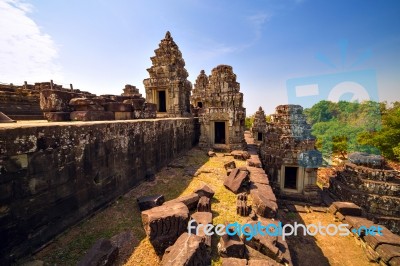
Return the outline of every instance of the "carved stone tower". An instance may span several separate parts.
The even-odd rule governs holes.
[[[148,103],[153,103],[157,105],[157,117],[177,117],[190,116],[190,96],[192,84],[187,79],[188,73],[184,66],[185,64],[182,54],[171,36],[170,32],[167,32],[164,39],[160,42],[159,47],[155,51],[155,56],[151,57],[152,67],[146,70],[149,72],[150,78],[148,78],[143,81],[146,93],[146,99]]]
[[[243,94],[239,92],[240,88],[240,84],[236,80],[236,76],[233,72],[232,67],[227,65],[219,65],[213,69],[211,74],[208,78],[203,70],[197,78],[193,93],[191,100],[192,105],[195,106],[198,111],[201,133],[199,143],[200,147],[212,148],[228,150],[243,149],[245,144],[244,138],[245,118],[245,108],[243,108]]]
[[[255,113],[254,118],[253,124],[251,130],[253,137],[256,142],[257,143],[261,143],[264,138],[266,128],[267,122],[266,124],[266,119],[265,114],[261,106],[260,106],[257,112]]]

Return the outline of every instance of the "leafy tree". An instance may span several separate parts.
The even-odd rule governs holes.
[[[250,130],[251,126],[252,127],[254,120],[254,115],[253,115],[249,117],[246,117],[245,120],[245,126],[246,130]]]
[[[400,160],[400,102],[396,102],[389,108],[385,107],[382,117],[382,126],[381,130],[373,130],[365,132],[359,135],[359,139],[360,143],[377,147],[386,158],[394,160]],[[382,111],[382,105],[381,108]]]

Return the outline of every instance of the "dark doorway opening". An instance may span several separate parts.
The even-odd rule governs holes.
[[[202,108],[203,106],[202,102],[197,102],[197,107]]]
[[[158,112],[166,112],[166,92],[164,91],[158,91]]]
[[[297,173],[298,167],[285,167],[285,173],[284,188],[291,189],[297,189]]]
[[[215,144],[226,144],[225,135],[225,122],[215,122]]]
[[[262,141],[262,132],[258,132],[257,136],[257,140],[260,141]]]

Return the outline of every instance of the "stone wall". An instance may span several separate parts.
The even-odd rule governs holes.
[[[354,202],[365,210],[369,218],[376,222],[386,226],[395,233],[400,233],[400,181],[399,174],[396,170],[376,169],[348,162],[344,165],[343,169],[338,169],[336,176],[330,178],[330,182],[329,191],[342,200]]]
[[[186,118],[179,119],[163,119],[124,121],[37,123],[36,125],[24,126],[19,123],[0,129],[0,237],[0,261],[7,263],[38,248],[72,225],[105,206],[113,200],[128,191],[134,186],[160,169],[178,154],[189,149],[196,143],[195,120]]]

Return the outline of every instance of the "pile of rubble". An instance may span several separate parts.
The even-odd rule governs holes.
[[[328,211],[335,215],[336,219],[343,224],[348,224],[348,228],[351,233],[363,248],[366,255],[371,262],[379,263],[379,265],[400,265],[400,236],[393,233],[384,226],[378,225],[366,218],[362,217],[362,209],[354,203],[348,202],[333,202]]]
[[[393,233],[400,233],[400,176],[398,171],[389,168],[386,164],[384,158],[380,156],[361,153],[349,154],[349,160],[342,169],[337,169],[336,175],[331,177],[329,181],[329,191],[340,200],[353,202],[363,208],[371,219],[375,222],[387,226]]]
[[[125,85],[124,93],[120,96],[114,95],[105,95],[99,96],[72,91],[60,90],[55,83],[52,89],[44,89],[40,91],[40,107],[48,121],[92,121],[115,120],[143,119],[156,117],[156,104],[146,103],[144,99],[135,86]]]

